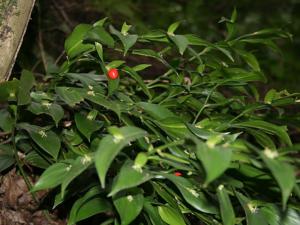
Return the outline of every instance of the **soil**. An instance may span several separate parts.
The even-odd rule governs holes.
[[[36,193],[36,197],[37,201],[34,200],[31,193],[29,192],[26,184],[24,180],[21,176],[17,174],[15,168],[3,176],[0,176],[0,225],[65,225],[66,221],[57,218],[56,212],[49,212],[44,210],[40,208],[41,203],[43,199],[47,193],[46,191]]]

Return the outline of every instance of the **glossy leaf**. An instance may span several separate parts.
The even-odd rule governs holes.
[[[83,89],[79,88],[61,87],[56,87],[55,90],[59,97],[65,102],[72,107],[84,100],[83,96],[85,93]]]
[[[272,156],[271,154],[275,152],[276,151],[269,150],[265,150],[261,155],[262,158],[271,172],[280,187],[282,195],[282,200],[283,208],[285,208],[289,197],[294,187],[296,180],[295,174],[294,170],[292,166],[286,163],[280,161]]]
[[[160,120],[162,120],[169,117],[175,117],[177,116],[170,111],[170,110],[163,106],[156,104],[149,103],[145,102],[141,102],[137,104],[139,106],[148,114],[155,119]]]
[[[120,171],[114,181],[112,185],[111,191],[108,196],[112,196],[119,192],[119,191],[130,188],[135,187],[147,181],[152,178],[152,176],[149,171],[148,171],[140,166],[135,164],[131,161],[126,161],[122,167],[121,167]],[[130,178],[130,179],[127,178],[131,177]]]
[[[26,105],[30,103],[31,99],[30,95],[30,91],[33,86],[35,82],[34,76],[33,75],[30,71],[26,70],[23,70],[21,74],[19,87],[18,94],[18,105]]]
[[[274,135],[276,135],[284,142],[288,145],[291,146],[292,144],[289,136],[287,132],[286,131],[286,127],[280,126],[275,125],[265,121],[259,120],[250,120],[252,121],[247,121],[235,124],[236,126],[241,127],[248,127],[262,130],[268,133],[270,133]]]
[[[128,126],[116,129],[115,132],[110,135],[105,136],[100,142],[95,156],[95,163],[98,175],[99,176],[102,187],[106,186],[105,185],[105,180],[106,174],[110,166],[110,165],[114,159],[122,149],[132,141],[145,136],[146,132],[139,128]]]
[[[91,29],[92,26],[87,24],[79,24],[79,25],[75,27],[75,28],[69,37],[66,39],[65,44],[65,48],[67,55],[71,58],[72,58],[84,52],[93,48],[93,45],[89,44],[85,44],[83,43],[83,39],[86,34],[87,31]]]
[[[72,207],[68,221],[68,225],[72,225],[77,223],[78,222],[100,213],[106,212],[111,210],[111,206],[109,202],[102,197],[100,196],[101,192],[100,186],[96,186],[87,191],[84,196],[76,200]]]
[[[198,191],[198,187],[194,186],[189,180],[183,177],[177,177],[173,175],[166,174],[162,175],[174,183],[179,190],[186,201],[192,206],[196,209],[202,212],[216,214],[217,210],[215,206],[208,200],[204,193],[199,190]]]
[[[95,26],[88,30],[84,36],[84,40],[90,42],[98,42],[104,45],[106,45],[110,47],[113,47],[114,45],[114,40],[110,34],[101,26]]]
[[[220,209],[222,220],[224,225],[234,225],[235,223],[235,213],[230,199],[226,189],[225,189],[223,185],[219,185],[219,186],[217,189],[217,196],[219,201]]]
[[[181,55],[183,55],[183,54],[185,51],[189,44],[189,42],[187,38],[183,35],[169,35],[169,37],[175,44],[178,48]]]
[[[68,173],[68,172],[70,168],[68,163],[60,162],[52,165],[45,170],[31,191],[36,191],[46,189],[53,188],[61,184],[65,178],[65,174]]]
[[[206,184],[207,184],[219,177],[230,165],[231,158],[232,154],[232,150],[230,148],[226,148],[219,146],[213,146],[209,147],[207,144],[198,142],[200,143],[197,143],[197,148],[196,153],[197,157],[201,162],[206,172],[206,181],[205,179]]]
[[[26,130],[35,143],[43,150],[50,155],[55,159],[57,159],[60,150],[61,144],[61,143],[60,139],[56,133],[50,130],[46,130],[42,127],[27,124],[23,123],[25,124],[18,124],[19,127]]]
[[[168,206],[159,206],[158,209],[159,214],[163,221],[170,225],[186,225],[186,224],[180,212],[179,212],[172,208]]]
[[[90,118],[87,116],[85,116],[79,113],[76,113],[75,116],[75,122],[78,129],[89,141],[91,136],[95,131],[96,131],[100,129],[103,125],[103,123],[99,121],[96,121],[92,119],[88,119]]]
[[[110,26],[110,30],[112,34],[116,35],[121,41],[124,47],[124,55],[126,55],[127,51],[135,44],[138,38],[138,35],[132,34],[128,34],[126,30],[126,33],[122,33],[117,30],[112,26]]]
[[[31,112],[35,114],[35,115],[46,114],[52,117],[57,127],[59,122],[63,117],[64,115],[64,111],[63,109],[59,104],[51,103],[47,101],[42,101],[44,102],[40,103],[33,102],[29,105],[27,109]]]
[[[130,192],[122,195],[116,196],[113,199],[113,203],[116,208],[119,215],[120,215],[121,221],[121,225],[127,225],[131,223],[140,213],[143,207],[144,199],[144,198],[143,194],[134,192],[132,193]]]
[[[135,80],[136,80],[138,84],[139,84],[143,91],[150,99],[152,98],[151,94],[149,90],[145,84],[143,80],[140,76],[140,75],[136,73],[133,69],[129,67],[125,67],[124,70],[127,73]]]
[[[14,164],[15,162],[14,154],[12,146],[8,145],[0,145],[0,173],[1,173],[8,168]]]
[[[0,128],[5,132],[11,132],[13,128],[14,124],[14,121],[10,113],[4,109],[0,110]]]

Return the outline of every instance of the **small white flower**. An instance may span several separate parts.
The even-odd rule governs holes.
[[[133,196],[132,195],[128,195],[127,198],[128,201],[131,202],[133,201]]]
[[[224,187],[224,185],[219,185],[218,188],[220,190],[222,190]]]
[[[251,213],[256,213],[257,211],[257,206],[249,202],[247,205],[247,206]]]
[[[83,158],[82,156],[81,163],[85,165],[86,164],[87,164],[92,161],[92,158],[90,156],[86,155],[85,154]]]
[[[270,150],[269,148],[266,148],[264,151],[265,156],[271,159],[273,159],[277,157],[278,157],[278,152],[274,150]]]
[[[40,134],[42,138],[47,137],[47,135],[45,131],[44,130],[40,130],[38,133]]]
[[[113,138],[114,143],[118,143],[125,138],[124,137],[124,136],[120,134],[115,134],[114,133]]]
[[[87,94],[87,95],[94,96],[95,96],[95,95],[94,91],[90,90],[92,91],[88,91]]]
[[[93,115],[89,114],[87,117],[88,120],[93,120]]]
[[[140,173],[144,172],[143,171],[142,168],[139,164],[134,164],[132,167],[133,169]]]
[[[72,165],[69,165],[66,169],[66,171],[70,171],[72,167]]]
[[[9,95],[9,97],[13,98],[14,96],[15,98],[15,92],[10,92]]]
[[[48,102],[44,102],[41,104],[49,109],[52,104]]]
[[[91,90],[93,90],[93,86],[89,85],[88,88]]]

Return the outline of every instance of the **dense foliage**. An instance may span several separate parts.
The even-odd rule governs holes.
[[[25,166],[46,169],[32,189],[32,193],[45,189],[51,189],[49,195],[53,202],[53,208],[71,205],[68,221],[70,225],[84,220],[91,225],[93,217],[97,224],[169,224],[173,225],[196,224],[247,224],[258,225],[263,224],[296,225],[300,219],[299,208],[300,192],[296,177],[296,169],[299,165],[297,145],[293,145],[285,126],[287,119],[285,112],[293,105],[299,104],[299,95],[273,89],[262,97],[256,87],[257,82],[267,81],[258,61],[252,52],[259,44],[276,49],[275,41],[279,38],[288,38],[289,34],[277,29],[266,29],[236,37],[235,11],[230,19],[222,19],[227,28],[226,40],[214,43],[204,40],[193,34],[177,34],[178,23],[171,24],[167,31],[159,30],[137,35],[130,31],[131,26],[124,23],[120,31],[103,19],[92,25],[79,24],[65,42],[67,60],[59,67],[53,67],[46,76],[37,81],[30,71],[24,70],[20,78],[0,84],[0,100],[4,103],[0,115],[0,127],[7,136],[1,145],[0,166],[1,172],[17,163],[22,174],[26,176]],[[113,80],[106,77],[111,68],[119,70],[119,77]]]

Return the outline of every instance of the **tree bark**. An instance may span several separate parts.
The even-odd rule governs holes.
[[[9,79],[9,78],[19,50],[21,46],[23,39],[30,17],[35,1],[36,0],[0,0],[0,82],[2,82]]]

